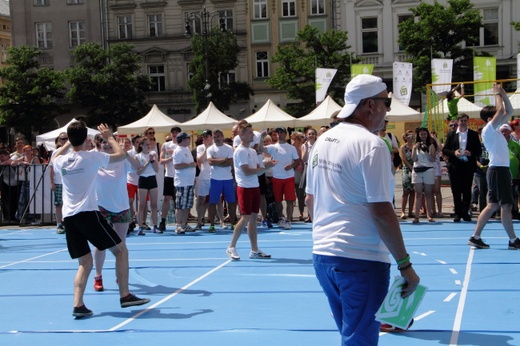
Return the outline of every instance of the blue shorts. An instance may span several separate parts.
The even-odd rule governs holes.
[[[233,179],[227,180],[219,180],[211,179],[210,183],[209,204],[217,204],[220,200],[221,195],[224,195],[225,199],[228,203],[236,203],[236,195],[234,181]]]
[[[359,260],[350,258],[318,255],[314,254],[313,259],[315,272],[319,282],[328,299],[334,318],[341,335],[343,345],[378,345],[380,323],[375,320],[375,314],[381,305],[388,291],[389,286],[390,264],[376,261]]]

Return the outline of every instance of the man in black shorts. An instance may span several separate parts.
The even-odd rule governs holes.
[[[480,115],[481,119],[487,123],[482,131],[482,138],[489,155],[490,160],[487,173],[488,191],[488,204],[479,215],[473,236],[469,238],[468,245],[482,249],[486,249],[490,247],[488,244],[484,243],[480,236],[491,215],[500,208],[501,212],[501,221],[509,238],[508,249],[513,250],[520,250],[520,239],[515,235],[512,219],[512,206],[515,202],[513,198],[512,183],[512,179],[509,167],[510,163],[508,146],[505,138],[499,130],[500,126],[507,122],[513,111],[513,108],[507,95],[502,86],[498,84],[493,84],[493,90],[495,97],[495,106],[486,106],[481,110]]]
[[[100,250],[109,249],[114,255],[116,259],[116,276],[119,284],[120,304],[122,308],[149,303],[150,299],[139,298],[129,292],[128,284],[129,268],[127,249],[115,231],[99,213],[96,198],[96,186],[97,172],[100,167],[105,167],[108,163],[124,160],[127,154],[113,137],[112,133],[106,125],[99,125],[98,129],[103,137],[114,149],[113,155],[97,151],[86,151],[87,128],[84,122],[74,122],[68,126],[67,131],[69,142],[60,148],[53,159],[54,168],[62,173],[63,187],[63,214],[66,231],[67,245],[71,258],[78,258],[79,267],[74,280],[74,303],[73,316],[80,318],[92,315],[92,311],[87,308],[83,301],[84,293],[88,278],[93,266],[93,259],[90,251],[89,242]],[[71,145],[72,151],[67,152]]]

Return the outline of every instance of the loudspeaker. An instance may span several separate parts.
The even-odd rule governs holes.
[[[8,130],[6,126],[0,126],[0,142],[1,142],[7,145],[8,143]]]

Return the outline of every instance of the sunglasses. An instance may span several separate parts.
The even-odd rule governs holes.
[[[68,140],[68,137],[63,137],[65,138],[58,138],[61,140]]]
[[[450,124],[449,127],[456,127],[459,125],[455,124]]]
[[[383,98],[373,97],[370,99],[377,100],[383,100],[385,101],[385,105],[388,109],[390,107],[392,102],[392,98]]]
[[[154,132],[147,132],[147,134],[148,134],[151,135],[149,134],[153,135],[156,133]]]

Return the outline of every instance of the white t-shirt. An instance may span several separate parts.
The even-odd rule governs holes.
[[[63,218],[75,215],[81,212],[98,210],[98,206],[96,198],[96,187],[98,176],[98,168],[108,166],[110,158],[108,154],[96,151],[81,151],[77,152],[73,151],[64,155],[57,157],[54,162],[54,169],[60,171],[62,175],[63,191]]]
[[[55,157],[58,150],[56,149],[52,154],[49,162],[49,166],[53,167],[54,173],[54,183],[57,184],[62,184],[62,177],[60,172],[54,168],[53,163],[53,158]],[[67,152],[68,153],[72,152],[72,150],[70,147]]]
[[[163,146],[165,150],[165,157],[163,158],[169,158],[173,156],[173,153],[178,144],[173,142],[174,141],[164,142]],[[168,161],[165,165],[165,177],[167,177],[174,178],[175,174],[175,172],[173,164],[173,159],[172,161]]]
[[[139,177],[136,172],[137,171],[132,170],[128,172],[127,177],[127,183],[137,186],[138,184],[138,177]],[[127,152],[129,156],[136,158],[137,153],[135,149],[135,148],[133,148]]]
[[[235,150],[233,154],[233,161],[235,173],[235,177],[237,185],[243,188],[252,188],[259,187],[259,183],[257,175],[246,175],[242,170],[241,166],[246,165],[251,168],[257,168],[259,164],[257,155],[255,150],[244,146],[241,143]]]
[[[144,166],[148,161],[150,156],[153,155],[157,161],[158,157],[155,151],[151,151],[147,154],[142,153],[144,152],[138,153],[135,157],[137,161],[138,161],[140,166]],[[153,166],[150,162],[145,168],[139,175],[139,176],[144,177],[148,177],[153,176],[157,174],[153,168]]]
[[[308,161],[306,193],[314,195],[313,241],[314,239],[313,253],[328,256],[335,256],[390,263],[388,250],[378,233],[374,218],[366,203],[383,202],[392,202],[395,183],[387,146],[383,140],[360,125],[341,123],[319,137],[315,144]]]
[[[233,158],[233,148],[227,144],[223,144],[222,146],[218,146],[214,144],[207,149],[207,156],[209,160],[209,158],[218,159],[229,158]],[[232,166],[224,166],[226,167],[218,166],[211,166],[211,179],[220,180],[233,180],[232,170]]]
[[[175,169],[174,186],[179,187],[193,186],[195,181],[196,167],[189,167],[187,168],[179,169]],[[194,161],[193,156],[189,148],[181,146],[177,146],[173,153],[173,163],[174,165],[182,163],[193,163]]]
[[[489,121],[485,126],[482,131],[482,138],[486,149],[489,155],[489,166],[500,167],[510,167],[509,150],[507,141],[501,132],[493,127]]]
[[[111,212],[117,213],[129,209],[129,202],[126,184],[126,179],[127,175],[132,169],[130,163],[125,158],[125,160],[113,163],[109,163],[106,168],[101,167],[98,171],[98,177],[96,191],[97,201],[98,205]]]
[[[272,156],[274,160],[278,160],[278,162],[273,168],[273,177],[279,179],[285,179],[289,178],[294,177],[294,169],[284,170],[287,165],[293,164],[294,160],[299,159],[299,156],[294,146],[288,143],[281,144],[277,142],[276,144],[270,145],[266,147],[268,153]]]
[[[259,143],[261,139],[262,134],[261,133],[257,131],[253,131],[254,135],[253,141],[250,143],[250,147],[253,147]],[[241,144],[241,140],[239,135],[236,135],[233,139],[233,147],[236,148]]]
[[[198,178],[198,179],[205,180],[210,180],[211,176],[211,167],[206,159],[202,164],[200,167],[200,172]],[[197,145],[196,152],[197,157],[201,156],[204,152],[206,148],[204,144],[202,144],[198,146]]]

